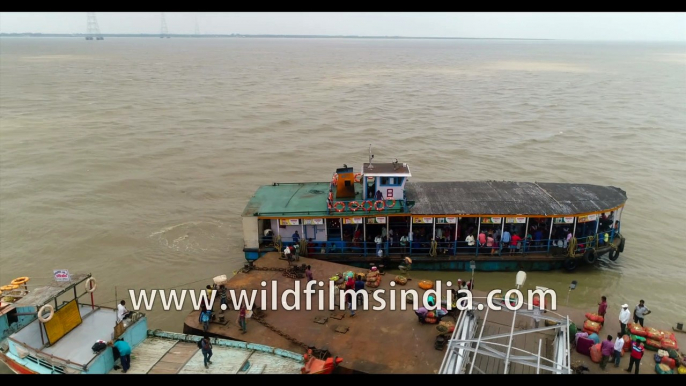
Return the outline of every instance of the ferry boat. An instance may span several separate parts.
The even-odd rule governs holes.
[[[97,287],[95,280],[90,274],[71,274],[63,272],[55,274],[55,281],[45,286],[29,290],[27,277],[15,279],[11,284],[0,287],[0,360],[17,374],[97,374],[122,373],[116,366],[115,352],[108,346],[98,352],[92,351],[95,343],[123,339],[132,347],[131,362],[128,374],[330,374],[340,361],[316,359],[310,355],[297,353],[268,346],[231,340],[210,338],[213,346],[212,364],[206,369],[198,342],[203,337],[148,329],[147,317],[143,313],[133,312],[130,318],[117,322],[117,310],[95,305],[93,293]],[[79,298],[90,295],[90,304],[79,303]],[[67,301],[59,302],[66,297]]]
[[[625,239],[620,232],[620,220],[627,198],[626,192],[616,187],[584,184],[498,181],[468,181],[426,182],[410,181],[412,174],[406,162],[374,163],[370,145],[369,161],[358,170],[346,165],[336,169],[329,181],[276,183],[259,187],[247,204],[242,214],[244,253],[248,267],[268,252],[282,252],[286,247],[295,246],[299,255],[366,268],[370,263],[399,264],[410,256],[413,270],[543,271],[562,269],[573,271],[582,266],[594,265],[603,257],[614,262],[624,250]]]

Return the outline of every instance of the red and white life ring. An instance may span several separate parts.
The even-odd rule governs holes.
[[[378,211],[383,211],[385,208],[385,202],[382,200],[377,200],[374,204],[374,209]]]
[[[354,176],[354,182],[356,183],[360,183],[361,181],[361,173],[356,173]]]
[[[390,202],[386,207],[390,209],[391,208],[393,208],[396,204],[396,200],[392,199],[391,201],[390,199]]]
[[[353,212],[357,211],[360,207],[360,206],[359,202],[355,201],[351,201],[348,205],[348,208]]]
[[[371,201],[364,201],[361,207],[362,209],[366,211],[370,211],[373,207],[373,202]]]
[[[337,201],[333,206],[334,210],[336,210],[336,212],[342,212],[346,207],[345,203],[341,201]]]

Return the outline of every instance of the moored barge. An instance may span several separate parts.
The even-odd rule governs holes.
[[[369,160],[358,172],[346,165],[337,169],[329,182],[276,183],[259,187],[248,203],[242,215],[245,258],[250,264],[268,252],[281,252],[289,246],[296,246],[299,255],[366,268],[370,262],[400,263],[407,255],[413,260],[412,269],[427,270],[470,270],[473,264],[479,271],[543,271],[561,269],[572,271],[583,265],[594,265],[602,256],[614,262],[624,250],[625,238],[621,233],[620,218],[627,199],[626,192],[616,187],[585,184],[494,181],[417,182],[408,180],[412,177],[408,163],[372,163],[371,149]]]

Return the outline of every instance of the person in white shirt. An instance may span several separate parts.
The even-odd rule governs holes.
[[[615,367],[619,367],[620,360],[621,356],[621,353],[625,343],[622,337],[623,337],[622,333],[620,332],[619,332],[616,339],[614,343],[614,359]]]
[[[631,315],[630,311],[628,309],[628,304],[622,304],[622,309],[619,314],[620,327],[622,336],[623,335],[625,335],[627,331],[626,330],[627,324],[629,323]]]
[[[376,244],[377,254],[382,250],[382,244],[383,240],[381,235],[377,235],[374,240]]]
[[[117,323],[121,322],[125,319],[131,316],[131,312],[128,311],[125,306],[125,302],[123,299],[117,306],[118,309],[117,314]]]
[[[473,249],[475,245],[475,239],[473,235],[471,234],[469,234],[465,239],[469,248],[469,252],[473,252]]]

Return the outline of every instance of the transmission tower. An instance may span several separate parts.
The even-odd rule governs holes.
[[[87,12],[87,33],[86,40],[105,40],[100,33],[99,27],[94,12]]]
[[[169,38],[167,26],[164,13],[161,13],[161,34],[160,38]]]

